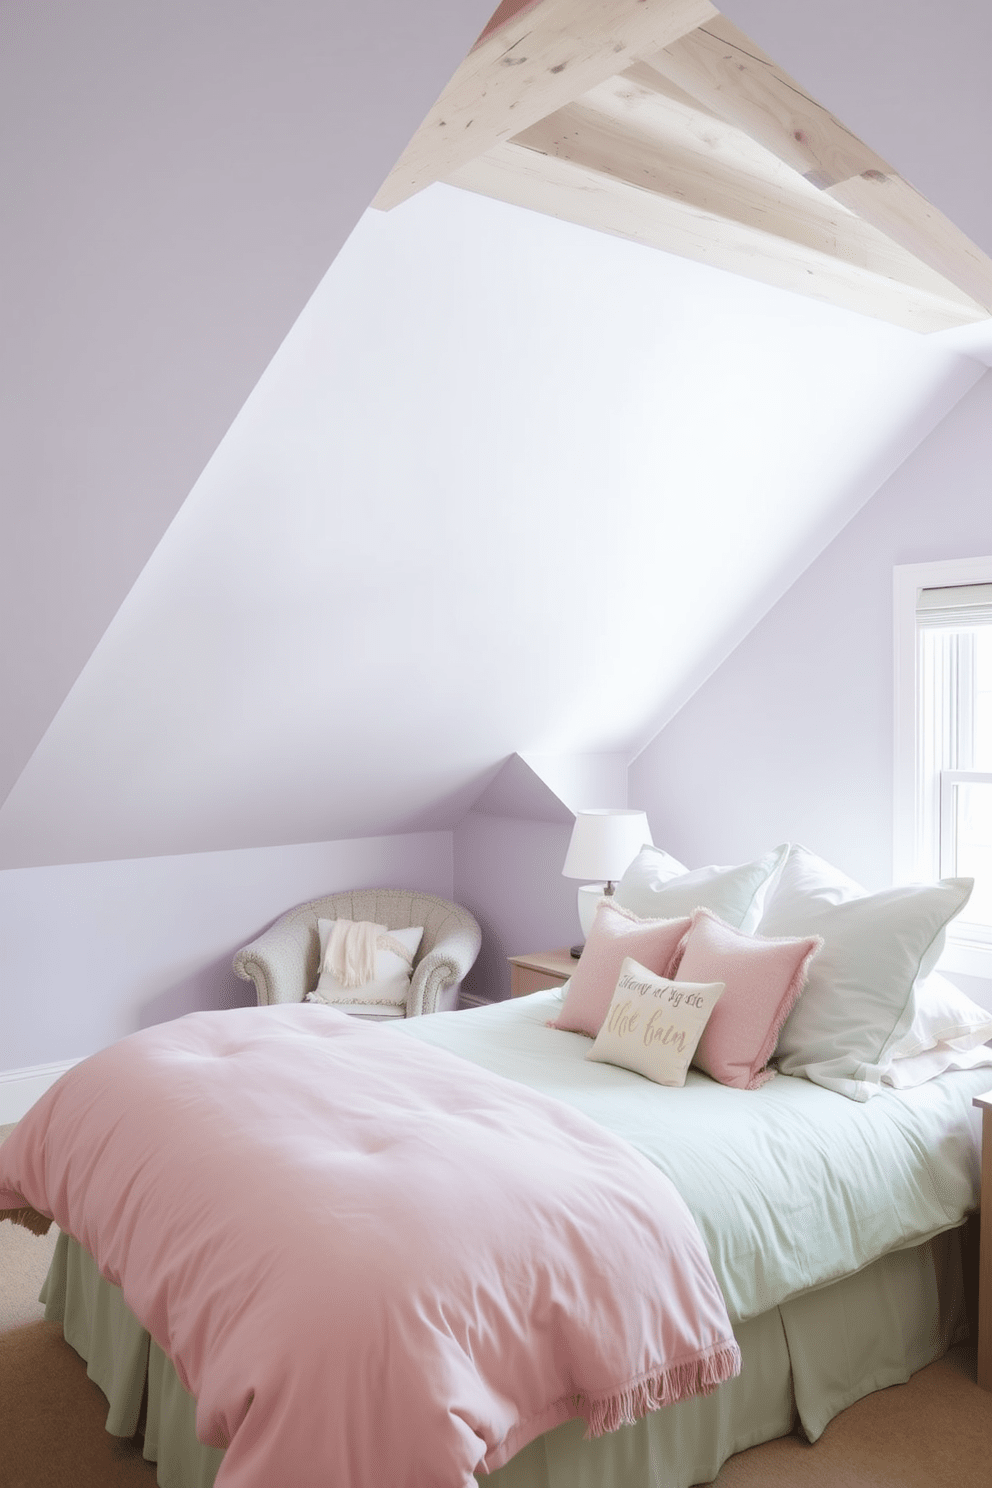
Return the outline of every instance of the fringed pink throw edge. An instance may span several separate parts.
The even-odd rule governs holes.
[[[0,1220],[7,1220],[28,1230],[38,1236],[44,1236],[48,1231],[52,1222],[51,1218],[43,1215],[31,1206],[26,1205],[16,1209],[0,1210]]]
[[[660,1370],[604,1398],[592,1400],[584,1394],[577,1397],[578,1412],[587,1422],[586,1438],[601,1436],[626,1424],[633,1424],[647,1413],[692,1397],[710,1393],[727,1380],[741,1373],[741,1356],[736,1341],[717,1345],[698,1356]]]

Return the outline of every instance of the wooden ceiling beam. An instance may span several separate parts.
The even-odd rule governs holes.
[[[920,332],[932,332],[984,318],[983,310],[909,285],[835,256],[820,247],[785,239],[750,222],[642,187],[559,155],[546,155],[505,140],[449,176],[451,184],[783,288],[831,303]]]
[[[859,140],[721,14],[645,60],[665,78],[765,146],[815,186],[852,211],[992,313],[992,261],[883,160]]]
[[[675,85],[667,84],[651,68],[637,64],[618,77],[607,80],[555,114],[513,137],[513,142],[544,154],[563,158],[644,189],[843,260],[944,299],[959,300],[969,313],[982,310],[954,285],[812,184],[741,130],[695,107]]]
[[[646,52],[657,52],[718,14],[709,0],[542,0],[514,14],[496,29],[484,33],[427,116],[372,203],[385,211],[529,125],[566,104]]]

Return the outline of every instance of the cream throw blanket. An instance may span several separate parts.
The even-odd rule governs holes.
[[[390,934],[387,926],[371,922],[356,922],[343,918],[335,919],[327,944],[320,973],[330,973],[342,987],[351,988],[362,986],[374,980],[376,973],[376,954],[379,949],[389,950],[400,957],[412,970],[413,960],[412,953],[397,939]]]

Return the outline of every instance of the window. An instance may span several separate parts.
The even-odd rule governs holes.
[[[992,562],[991,558],[904,566],[895,570],[896,720],[895,870],[897,879],[928,879],[953,876],[973,876],[976,887],[962,916],[950,927],[945,964],[958,971],[992,976]]]

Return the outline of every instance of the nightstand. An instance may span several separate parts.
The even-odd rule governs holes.
[[[511,997],[522,996],[541,989],[561,986],[572,974],[577,963],[567,948],[556,950],[508,957],[511,969]]]
[[[992,1392],[992,1090],[973,1099],[973,1104],[982,1110],[981,1196],[978,1309],[977,1380],[980,1387]]]

